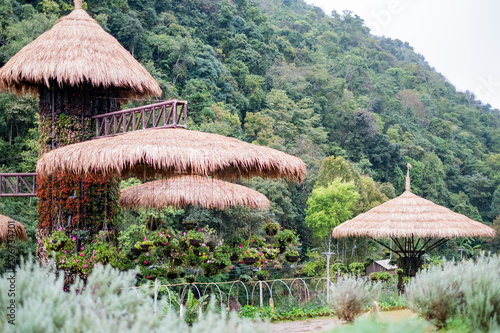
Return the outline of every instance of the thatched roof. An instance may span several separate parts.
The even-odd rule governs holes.
[[[108,33],[92,18],[81,7],[81,0],[76,0],[74,10],[68,15],[62,18],[48,31],[44,33],[13,56],[0,70],[0,90],[9,90],[19,93],[26,92],[37,93],[38,86],[43,84],[49,87],[51,83],[56,82],[60,85],[65,84],[76,86],[87,82],[94,86],[115,87],[122,89],[123,95],[130,97],[136,97],[150,95],[161,96],[161,90],[158,84],[148,72],[113,36]]]
[[[257,191],[251,189],[240,185],[216,179],[198,176],[192,176],[188,175],[159,180],[132,187],[121,191],[120,202],[121,207],[136,208],[153,208],[162,209],[168,206],[178,207],[181,208],[192,205],[198,205],[203,208],[223,210],[230,207],[239,206],[247,206],[253,208],[258,208],[263,210],[269,208],[270,203],[267,197]]]
[[[144,179],[148,177],[160,176],[167,177],[183,174],[195,174],[226,179],[236,179],[242,176],[248,178],[255,176],[272,177],[283,177],[303,181],[306,173],[306,165],[301,159],[270,148],[251,144],[232,138],[219,135],[177,128],[178,129],[150,129],[131,132],[121,135],[93,140],[74,144],[53,150],[43,155],[39,160],[37,166],[37,171],[40,176],[46,176],[62,171],[80,175],[92,173],[114,174],[123,178],[134,176]]]
[[[397,238],[410,237],[424,238],[428,237],[433,238],[474,237],[495,237],[495,231],[484,224],[473,220],[462,214],[456,213],[445,207],[433,203],[412,193],[410,187],[409,170],[407,176],[406,191],[401,195],[347,221],[334,228],[332,236],[336,238],[353,236],[358,237],[367,236],[375,239],[393,237]]]
[[[21,223],[14,220],[13,219],[3,215],[0,215],[0,242],[8,242],[9,238],[9,222],[15,221],[14,222],[14,224],[15,238],[23,241],[27,241],[28,237],[25,228]]]

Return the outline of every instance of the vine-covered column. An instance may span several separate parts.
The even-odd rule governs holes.
[[[101,231],[107,231],[114,232],[119,209],[118,201],[119,197],[119,183],[113,176],[89,175],[82,177],[60,172],[50,177],[38,177],[38,186],[37,195],[39,199],[39,217],[37,235],[38,242],[37,255],[41,261],[49,260],[46,248],[47,240],[52,241],[51,236],[56,232],[63,232],[75,244],[74,251],[84,248]],[[119,110],[118,93],[117,89],[101,89],[93,87],[80,87],[58,86],[54,84],[52,89],[41,86],[39,90],[40,97],[39,106],[39,142],[41,155],[53,149],[88,140],[92,138],[92,131],[91,116]],[[85,278],[83,267],[65,269],[67,285],[73,282],[77,274]]]

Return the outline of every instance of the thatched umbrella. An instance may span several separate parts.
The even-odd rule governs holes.
[[[214,209],[223,210],[229,207],[240,206],[247,206],[252,208],[267,209],[270,203],[267,197],[257,191],[251,189],[240,185],[216,179],[198,176],[187,176],[182,176],[159,180],[132,187],[121,191],[119,203],[122,207],[135,208],[153,208],[162,209],[168,206],[178,207],[182,208],[187,206],[196,205],[206,209]]]
[[[74,144],[53,150],[47,153],[40,158],[37,165],[37,172],[42,176],[48,176],[59,171],[64,171],[75,174],[87,174],[94,173],[115,174],[123,177],[136,176],[144,179],[158,175],[166,177],[182,174],[197,174],[205,176],[211,175],[218,178],[235,179],[242,176],[249,178],[253,176],[274,177],[283,177],[303,181],[306,173],[306,165],[301,159],[267,147],[254,145],[232,138],[219,135],[183,129],[148,129],[111,137],[98,139]]]
[[[396,253],[400,258],[407,258],[398,261],[398,265],[405,270],[408,276],[412,276],[421,265],[421,256],[444,243],[448,240],[455,237],[495,237],[495,230],[482,223],[472,220],[464,215],[456,213],[447,208],[433,203],[412,193],[410,187],[409,168],[412,166],[408,164],[408,168],[406,180],[406,191],[398,197],[388,201],[335,227],[332,234],[334,238],[349,237],[370,237],[383,246]],[[394,243],[394,248],[382,243],[376,239],[391,238]]]
[[[135,97],[149,95],[160,96],[162,92],[158,84],[148,72],[113,36],[108,33],[92,18],[82,8],[82,0],[75,0],[75,9],[68,15],[61,18],[51,29],[40,36],[22,49],[7,62],[0,70],[0,90],[10,90],[20,93],[24,91],[38,94],[38,86],[43,85],[49,87],[55,83],[61,86],[65,85],[76,86],[87,84],[102,88],[115,87],[121,89],[123,95]]]
[[[28,237],[25,228],[21,223],[16,221],[9,217],[0,214],[0,242],[8,242],[11,238],[9,231],[12,227],[9,226],[9,224],[13,225],[13,231],[15,235],[15,238],[23,241],[27,241]]]

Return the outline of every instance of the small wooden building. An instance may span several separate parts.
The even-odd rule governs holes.
[[[382,260],[374,261],[373,263],[366,267],[366,274],[368,277],[371,273],[376,272],[387,272],[391,274],[396,274],[397,265],[393,265],[389,264],[390,260],[391,259],[386,259]]]

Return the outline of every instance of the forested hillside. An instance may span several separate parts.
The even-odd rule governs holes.
[[[480,221],[491,223],[500,213],[500,112],[468,92],[459,92],[405,42],[372,36],[359,17],[352,13],[326,15],[321,9],[306,4],[299,0],[165,0],[91,0],[86,2],[88,12],[147,68],[161,85],[165,98],[177,98],[189,101],[189,128],[231,136],[260,145],[266,145],[300,157],[309,165],[307,181],[300,185],[280,181],[254,180],[251,185],[267,195],[273,202],[272,217],[286,226],[298,229],[306,245],[313,243],[313,234],[306,224],[306,203],[315,186],[327,186],[328,166],[343,164],[350,175],[344,180],[353,180],[363,203],[361,212],[403,191],[407,163],[412,163],[412,192]],[[0,172],[26,172],[34,170],[37,156],[36,100],[30,97],[17,97],[4,93],[0,95]],[[3,0],[0,4],[0,66],[23,46],[51,27],[58,18],[72,10],[72,1],[41,1]],[[221,214],[193,209],[185,213],[193,218],[226,228],[247,226],[251,218],[247,210],[237,208]],[[36,200],[1,199],[0,212],[30,224],[33,236],[36,215]],[[318,178],[322,161],[333,155],[323,167],[322,177]],[[498,241],[488,245],[498,247]]]

